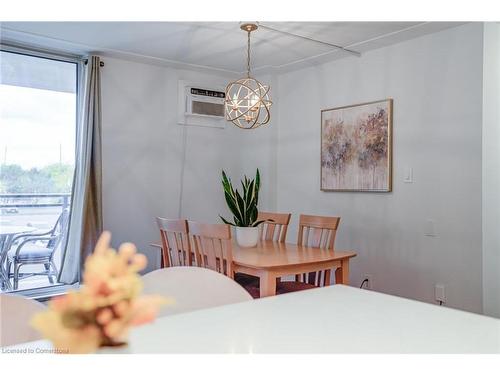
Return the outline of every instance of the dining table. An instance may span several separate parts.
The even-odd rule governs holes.
[[[130,332],[127,346],[101,349],[97,353],[110,354],[158,353],[386,353],[500,353],[500,320],[490,317],[446,307],[339,284],[330,286],[189,312],[164,316],[149,324],[134,328]],[[0,349],[1,354],[64,352],[65,348],[55,348],[48,340],[39,340]]]
[[[332,268],[334,271],[336,284],[349,284],[349,260],[356,256],[356,252],[349,250],[332,250],[289,243],[266,240],[260,240],[255,247],[241,247],[235,240],[232,245],[233,272],[247,274],[259,278],[260,298],[276,295],[277,278],[285,276],[292,276],[320,271],[325,272],[325,286],[330,284]],[[162,252],[162,244],[150,243],[151,246]],[[165,267],[162,256],[161,268]]]
[[[276,280],[281,277],[293,275],[306,274],[311,272],[324,271],[326,275],[326,285],[329,285],[331,277],[331,269],[335,270],[335,284],[349,284],[349,260],[356,256],[356,252],[344,250],[332,250],[289,243],[266,240],[262,240],[254,247],[241,247],[234,241],[233,246],[233,269],[235,273],[242,273],[258,277],[260,281],[260,298],[276,295]]]
[[[4,267],[5,260],[8,252],[12,245],[12,241],[16,235],[33,232],[38,229],[32,226],[12,225],[4,225],[3,222],[0,226],[0,290],[11,289],[12,287],[10,283],[8,275],[8,271]]]

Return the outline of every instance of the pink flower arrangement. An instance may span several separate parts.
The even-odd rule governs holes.
[[[161,296],[139,296],[142,289],[142,282],[138,272],[146,267],[147,259],[143,254],[138,254],[135,245],[128,243],[121,244],[117,252],[110,247],[111,234],[104,231],[98,240],[93,254],[86,259],[83,277],[83,284],[79,290],[70,292],[63,296],[52,299],[49,303],[49,310],[36,314],[32,320],[32,325],[45,337],[53,342],[55,348],[74,353],[90,353],[102,346],[113,346],[126,342],[130,327],[148,323],[154,320],[161,306],[169,301]]]

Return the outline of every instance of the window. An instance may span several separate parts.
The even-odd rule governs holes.
[[[68,234],[75,166],[75,145],[77,125],[78,82],[80,63],[78,59],[43,53],[38,53],[2,46],[0,58],[0,236],[1,265],[0,281],[3,291],[42,291],[58,286],[58,275]]]

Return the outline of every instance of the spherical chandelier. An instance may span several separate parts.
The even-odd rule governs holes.
[[[250,34],[259,27],[255,24],[248,23],[242,24],[240,28],[248,33],[247,44],[247,76],[229,83],[226,88],[225,95],[225,110],[226,120],[230,121],[236,126],[243,129],[254,129],[269,122],[270,118],[270,113],[269,109],[272,103],[269,97],[270,87],[263,84],[250,76]]]

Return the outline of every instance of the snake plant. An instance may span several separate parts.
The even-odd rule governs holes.
[[[258,168],[254,179],[250,180],[245,176],[241,182],[242,188],[242,194],[236,189],[234,189],[231,181],[223,170],[222,173],[222,183],[226,202],[230,211],[233,215],[233,222],[231,222],[219,215],[223,222],[230,225],[240,227],[256,227],[264,221],[257,221],[258,213],[258,195],[260,187],[260,174]]]

